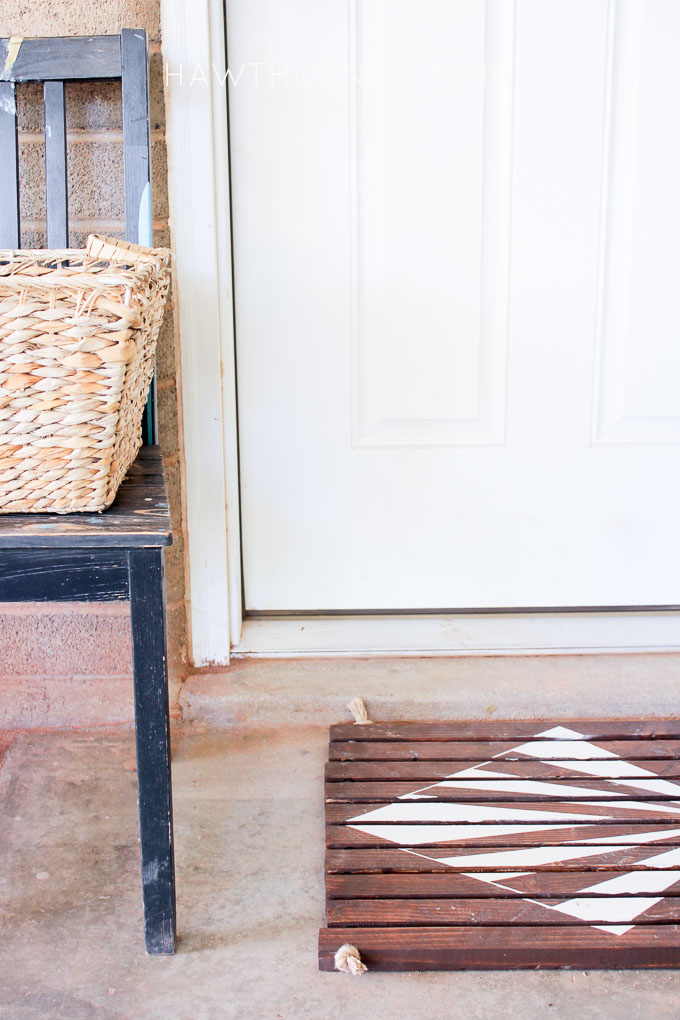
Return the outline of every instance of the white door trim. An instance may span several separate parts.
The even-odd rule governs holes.
[[[612,613],[531,613],[392,616],[277,617],[245,620],[240,642],[233,647],[232,656],[239,658],[271,657],[402,656],[459,656],[561,654],[651,651],[677,651],[680,629],[680,612],[629,612]]]
[[[241,577],[231,243],[227,105],[225,101],[226,58],[224,40],[224,14],[222,0],[160,0],[167,128],[170,217],[173,252],[175,313],[179,319],[189,591],[189,621],[192,659],[197,666],[229,662],[230,643],[239,641],[241,626]]]

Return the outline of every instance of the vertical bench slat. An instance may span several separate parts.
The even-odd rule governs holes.
[[[122,30],[121,35],[121,65],[125,212],[125,236],[128,241],[148,246],[153,246],[150,169],[151,159],[149,109],[148,60],[146,33],[138,30]],[[154,374],[142,424],[142,431],[145,442],[152,445],[158,442],[156,407],[156,383]]]
[[[20,228],[17,125],[16,88],[14,82],[0,80],[0,248],[20,248]]]
[[[44,86],[46,204],[47,232],[47,246],[51,248],[67,248],[69,241],[68,220],[68,205],[65,102],[63,81],[46,81]]]
[[[148,65],[146,37],[142,31],[123,30],[121,35],[122,102],[125,211],[126,240],[148,246],[152,244],[152,233],[150,191],[150,141],[148,111]]]

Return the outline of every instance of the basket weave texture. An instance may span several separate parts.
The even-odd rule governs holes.
[[[141,447],[141,420],[154,367],[155,347],[169,285],[169,250],[143,247],[92,234],[85,250],[44,250],[0,251],[0,513],[101,511],[111,504],[122,480]]]

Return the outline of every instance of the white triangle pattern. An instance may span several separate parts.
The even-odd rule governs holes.
[[[405,847],[460,838],[473,839],[532,831],[555,831],[570,826],[573,821],[612,819],[606,808],[654,809],[654,805],[643,801],[597,801],[603,812],[597,815],[541,809],[540,802],[523,809],[456,802],[422,803],[433,797],[433,789],[475,789],[475,780],[485,779],[485,789],[501,792],[525,791],[554,797],[556,790],[577,807],[579,798],[592,792],[579,786],[513,778],[493,769],[493,760],[462,770],[437,783],[397,798],[393,803],[365,812],[349,820],[351,828],[373,835],[379,835],[403,846],[406,852],[458,868],[493,864],[500,868],[534,866],[603,855],[602,845],[636,847],[664,839],[680,837],[680,829],[659,828],[655,831],[584,840],[596,847],[551,845],[470,853],[464,851],[437,858]],[[585,886],[578,894],[559,903],[549,903],[525,897],[527,901],[584,921],[604,918],[611,923],[591,926],[618,936],[634,928],[633,920],[662,900],[664,896],[638,896],[639,890],[662,892],[680,880],[680,872],[663,870],[680,864],[680,848],[673,848],[637,862],[658,870],[657,874],[639,871],[625,872],[615,878]],[[662,810],[680,814],[680,784],[663,780],[656,774],[619,757],[588,741],[582,733],[559,726],[536,734],[534,739],[494,757],[507,759],[518,752],[548,764],[564,768],[577,759],[574,778],[596,778],[617,786],[677,795],[678,801],[665,801]],[[517,891],[511,883],[530,872],[506,870],[464,873],[482,882]],[[516,824],[491,824],[511,817]],[[625,797],[625,792],[610,791],[611,797]],[[422,824],[425,820],[440,823],[435,825]]]

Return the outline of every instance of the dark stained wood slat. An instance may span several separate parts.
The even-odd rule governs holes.
[[[381,816],[369,817],[376,810],[393,807],[390,802],[363,804],[326,804],[326,819],[328,824],[343,824],[361,817],[361,824],[370,825],[408,826],[464,824],[513,824],[531,822],[557,823],[563,815],[566,824],[586,821],[590,818],[602,824],[611,824],[616,822],[658,824],[674,824],[680,828],[680,801],[639,802],[639,807],[631,806],[634,798],[627,802],[623,797],[615,805],[612,801],[572,802],[552,801],[539,805],[522,802],[486,801],[482,803],[417,801],[402,801],[399,806],[401,812],[409,811],[408,817]]]
[[[65,98],[63,81],[49,81],[44,84],[45,183],[46,195],[47,245],[51,248],[68,248],[68,205]]]
[[[143,447],[122,484],[112,506],[100,514],[12,514],[0,515],[0,548],[71,548],[76,545],[80,548],[120,548],[158,546],[166,546],[172,544],[172,529],[161,453],[159,447]]]
[[[530,927],[513,925],[505,927],[415,928],[406,930],[395,928],[370,929],[344,928],[322,929],[319,936],[319,968],[323,971],[334,971],[334,954],[343,943],[350,942],[356,946],[370,971],[507,969],[576,968],[592,970],[600,968],[664,968],[680,966],[680,928],[676,925],[641,925],[618,937],[612,937],[589,926]]]
[[[615,837],[621,837],[620,842],[633,844],[642,834],[667,833],[666,842],[672,845],[680,845],[680,824],[639,822],[631,821],[623,825],[612,823],[602,823],[598,820],[595,824],[574,825],[522,823],[521,831],[511,831],[508,824],[487,825],[489,835],[480,836],[478,826],[432,824],[423,842],[409,843],[406,835],[399,844],[417,852],[431,852],[426,848],[437,847],[450,853],[459,847],[483,847],[487,850],[496,847],[546,846],[570,844],[583,844],[586,840],[603,844]],[[326,824],[326,846],[331,847],[376,847],[395,846],[394,829],[368,821],[364,823],[374,829],[373,833],[363,832],[350,824]],[[664,840],[661,834],[659,844]]]
[[[484,898],[493,899],[531,896],[540,898],[571,897],[579,894],[588,886],[619,879],[628,874],[627,870],[603,870],[599,872],[576,870],[569,872],[534,872],[510,880],[504,888],[502,875],[493,883],[486,883],[471,875],[452,872],[445,873],[426,874],[328,874],[326,878],[326,894],[329,899],[341,900],[356,899]],[[680,870],[674,868],[672,872],[661,872],[657,869],[648,873],[647,883],[645,872],[641,872],[636,883],[636,895],[658,896],[660,876],[673,883],[664,890],[663,896],[671,896],[680,894]],[[601,896],[607,900],[607,893],[592,893],[588,897]]]
[[[325,777],[328,783],[378,781],[423,783],[429,781],[436,782],[450,777],[455,773],[480,765],[480,761],[446,761],[356,762],[332,761],[325,764]],[[495,759],[493,763],[493,770],[510,776],[520,776],[532,779],[569,779],[576,782],[579,771],[579,760],[548,762],[550,761]],[[651,759],[635,761],[633,766],[621,761],[621,770],[618,778],[637,778],[635,770],[642,768],[662,778],[680,779],[680,760]]]
[[[329,755],[331,761],[427,761],[448,760],[488,761],[506,753],[508,758],[519,760],[533,757],[527,753],[517,751],[518,739],[509,740],[444,742],[431,741],[419,742],[334,742],[330,744]],[[599,740],[590,760],[598,760],[608,758],[614,755],[628,760],[665,758],[666,759],[680,759],[680,740],[660,738],[648,740],[630,741]],[[566,756],[561,742],[550,742],[556,745],[552,752],[549,746],[541,750],[540,759],[553,757],[562,760]]]
[[[375,783],[369,782],[325,783],[326,803],[360,803],[384,802],[397,797],[405,797],[416,792],[436,802],[469,802],[500,801],[529,803],[559,801],[565,796],[564,790],[572,790],[569,800],[610,800],[618,796],[624,804],[624,794],[637,800],[678,800],[680,796],[680,783],[676,791],[671,789],[667,779],[647,780],[643,789],[600,780],[573,778],[539,782],[546,790],[535,792],[537,781],[516,779],[497,780],[462,779],[459,786],[445,785],[445,781],[429,787],[413,783],[383,782]],[[501,783],[509,784],[510,789],[502,790]]]
[[[665,719],[653,720],[561,720],[545,721],[541,720],[501,721],[482,720],[423,723],[417,722],[395,723],[374,723],[365,726],[352,723],[332,725],[330,729],[331,741],[438,741],[560,739],[571,739],[562,733],[557,733],[553,736],[543,736],[546,730],[572,730],[584,740],[653,738],[659,736],[680,738],[680,719]]]
[[[121,74],[120,37],[116,35],[74,37],[30,38],[23,39],[13,61],[5,71],[4,77],[11,81],[22,82],[56,80],[61,81],[102,78],[119,78]],[[0,42],[0,68],[6,68],[10,40],[4,37]]]
[[[499,872],[517,870],[516,866],[501,866],[496,862],[484,863],[484,854],[489,851],[471,847],[465,856],[475,855],[479,860],[473,864],[469,862],[457,868],[436,858],[437,853],[450,857],[461,851],[449,846],[448,851],[429,848],[422,851],[433,856],[427,857],[418,852],[408,853],[401,849],[395,849],[391,847],[362,849],[358,848],[330,848],[326,850],[326,876],[334,873],[365,874],[375,878],[378,873],[405,875],[439,873],[450,874],[458,872],[485,871]],[[529,872],[551,872],[588,871],[594,874],[614,868],[630,871],[645,870],[657,871],[658,865],[645,863],[652,857],[672,848],[668,842],[662,842],[641,846],[590,846],[599,854],[575,859],[566,859],[528,866],[523,865],[521,870]],[[664,870],[674,870],[680,866],[665,863]],[[515,848],[497,845],[497,850],[505,852]],[[680,844],[680,838],[676,837],[676,846]]]
[[[20,213],[16,91],[14,83],[9,81],[0,81],[0,197],[0,248],[14,249],[20,247]],[[4,60],[0,53],[0,67]]]
[[[326,774],[326,864],[327,928],[320,933],[320,967],[332,970],[332,953],[346,940],[357,946],[368,969],[458,968],[463,957],[471,967],[609,966],[658,965],[659,947],[670,932],[670,947],[680,965],[680,783],[671,781],[680,768],[676,723],[601,722],[559,725],[531,722],[343,726],[334,728]],[[653,944],[639,933],[654,930]],[[482,930],[484,942],[469,936]]]
[[[507,925],[582,926],[584,919],[556,909],[565,899],[542,897],[538,903],[526,898],[508,899],[463,898],[449,899],[360,899],[327,901],[327,926],[377,926],[382,927],[450,925],[492,926]],[[676,923],[680,918],[680,905],[675,897],[665,898],[650,905],[649,898],[629,896],[626,904],[635,920],[635,925]],[[610,897],[595,897],[592,904],[586,894],[579,897],[590,909],[587,923],[611,925],[622,923]]]

